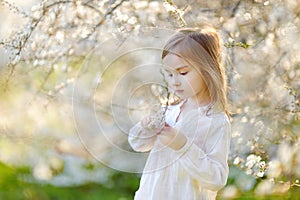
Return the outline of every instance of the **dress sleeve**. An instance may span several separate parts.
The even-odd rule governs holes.
[[[133,150],[140,152],[146,152],[151,150],[155,142],[157,137],[155,133],[152,131],[145,129],[142,127],[140,122],[130,129],[128,137],[128,141]]]
[[[201,130],[201,126],[195,133],[195,138],[187,138],[187,143],[178,151],[180,158],[179,160],[184,170],[204,188],[211,190],[216,191],[220,189],[226,184],[228,176],[229,170],[227,160],[230,147],[230,124],[228,118],[224,116],[220,118],[213,118],[209,121],[210,125],[205,128],[207,130]],[[206,139],[204,145],[200,145],[198,141],[197,137],[204,135],[197,133],[197,131],[207,131]]]

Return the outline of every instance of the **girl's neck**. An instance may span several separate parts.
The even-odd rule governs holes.
[[[183,112],[187,112],[191,110],[198,109],[200,107],[208,106],[210,103],[210,101],[203,101],[200,103],[197,102],[190,98],[189,98],[185,100],[184,100],[181,106],[181,111]]]
[[[193,98],[189,98],[186,100],[186,104],[187,104],[194,107],[201,107],[209,105],[211,102],[211,100],[209,96],[208,95],[200,98],[196,96]]]

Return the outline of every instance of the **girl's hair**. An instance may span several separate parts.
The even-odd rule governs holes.
[[[197,66],[196,68],[200,73],[204,79],[208,88],[209,93],[211,100],[211,107],[215,105],[218,106],[228,114],[229,114],[227,102],[227,79],[224,67],[222,64],[222,61],[220,39],[218,32],[212,27],[208,25],[204,25],[200,28],[186,28],[180,29],[168,40],[163,49],[162,56],[163,60],[167,55],[171,53],[176,55],[186,60],[193,67]]]

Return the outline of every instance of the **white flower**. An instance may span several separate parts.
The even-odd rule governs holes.
[[[259,161],[259,168],[263,170],[266,168],[266,164],[265,161],[261,161],[260,163]]]
[[[248,168],[249,169],[253,168],[255,164],[256,164],[261,161],[261,157],[259,156],[253,155],[255,154],[250,154],[247,158],[246,164],[245,164]]]
[[[150,122],[146,128],[151,129],[160,129],[164,127],[165,125],[165,113],[164,109],[160,109],[160,110],[155,113],[154,112],[151,116],[150,114]]]
[[[239,157],[236,157],[233,162],[234,165],[239,165],[242,161],[243,160]]]
[[[168,12],[175,12],[177,8],[170,4],[171,3],[166,2],[165,1],[163,5]]]
[[[259,177],[263,177],[264,173],[264,171],[260,170],[261,171],[257,172],[256,176]]]

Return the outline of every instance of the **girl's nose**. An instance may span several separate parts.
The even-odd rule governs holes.
[[[175,86],[180,86],[180,81],[178,77],[176,76],[175,75],[172,79],[172,85]]]

